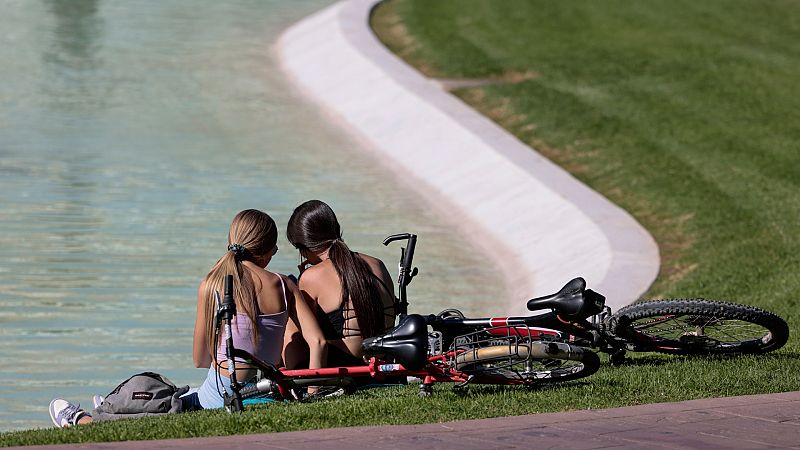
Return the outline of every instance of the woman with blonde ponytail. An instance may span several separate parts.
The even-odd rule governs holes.
[[[342,238],[341,228],[332,209],[322,201],[310,200],[297,207],[290,218],[287,228],[287,236],[290,243],[299,250],[301,258],[299,287],[303,297],[313,308],[328,344],[328,367],[347,366],[363,364],[361,345],[363,339],[381,334],[394,325],[394,293],[392,289],[392,280],[383,262],[371,256],[351,251]],[[287,330],[284,358],[287,367],[303,365],[302,344],[298,338],[298,331],[289,326]]]
[[[277,230],[274,220],[264,212],[250,209],[239,212],[234,218],[230,227],[227,251],[219,260],[200,284],[198,291],[197,313],[194,334],[193,356],[196,367],[209,367],[207,379],[194,395],[202,408],[223,407],[223,398],[219,386],[229,387],[228,362],[225,355],[224,342],[219,338],[215,349],[215,316],[217,308],[215,292],[222,294],[224,278],[228,275],[233,275],[233,291],[237,314],[232,323],[232,333],[235,347],[247,351],[263,361],[277,365],[281,362],[284,335],[288,323],[301,334],[309,348],[309,362],[311,368],[324,367],[326,342],[312,311],[303,299],[296,285],[288,277],[268,271],[266,268],[277,251]],[[246,380],[256,374],[254,370],[236,360],[237,379]]]

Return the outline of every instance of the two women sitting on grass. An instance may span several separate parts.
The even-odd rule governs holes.
[[[235,276],[233,290],[237,314],[232,323],[234,346],[249,352],[263,361],[277,365],[283,363],[290,368],[314,368],[364,364],[360,349],[361,340],[381,333],[393,325],[394,316],[392,308],[394,297],[388,272],[384,264],[378,259],[351,251],[342,240],[340,226],[331,208],[321,201],[313,200],[296,207],[289,222],[287,234],[289,240],[300,252],[302,261],[299,288],[290,278],[268,271],[267,267],[277,250],[277,228],[272,218],[264,212],[250,209],[237,213],[230,227],[227,250],[199,285],[192,355],[196,366],[209,368],[206,378],[200,387],[191,390],[180,398],[182,411],[224,407],[224,390],[230,393],[230,380],[224,342],[215,343],[217,301],[215,293],[223,291],[223,281],[228,274]],[[63,427],[93,422],[92,416],[78,406],[58,397],[50,402],[49,413],[56,426]],[[246,380],[256,375],[254,369],[236,360],[237,379]],[[102,396],[94,396],[95,409],[103,402]]]

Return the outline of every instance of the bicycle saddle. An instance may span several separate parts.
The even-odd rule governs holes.
[[[527,306],[528,310],[533,311],[550,308],[556,311],[558,314],[569,317],[587,317],[601,312],[604,305],[605,297],[591,290],[587,289],[585,280],[581,277],[577,277],[568,282],[560,291],[554,294],[532,299],[527,302]]]
[[[365,339],[362,343],[362,349],[366,355],[386,355],[394,357],[396,361],[409,370],[418,370],[425,366],[427,359],[427,325],[425,319],[417,314],[410,314],[401,318],[398,325],[383,335]]]

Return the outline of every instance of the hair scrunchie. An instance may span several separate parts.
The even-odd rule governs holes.
[[[248,251],[243,245],[235,243],[233,244],[228,245],[228,251],[229,251],[233,252],[235,257],[240,260],[245,258],[244,257],[247,255]]]

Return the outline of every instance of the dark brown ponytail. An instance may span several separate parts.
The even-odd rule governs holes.
[[[342,240],[337,239],[332,242],[328,254],[342,283],[342,298],[344,302],[349,298],[355,311],[361,334],[364,338],[376,336],[383,332],[384,328],[383,307],[382,303],[378,301],[380,294],[375,284],[374,276],[367,263],[350,250]]]
[[[324,202],[317,200],[310,200],[297,207],[290,218],[287,228],[287,238],[297,249],[317,252],[327,249],[329,257],[336,271],[342,287],[342,299],[343,305],[349,299],[354,309],[361,335],[366,338],[378,335],[384,331],[383,305],[380,301],[380,293],[375,277],[367,263],[350,250],[341,237],[341,229],[333,210]]]

